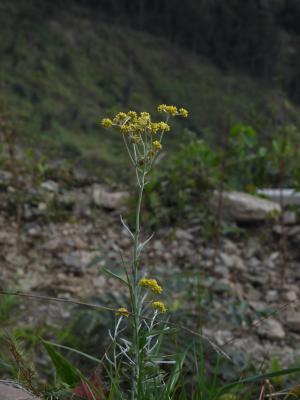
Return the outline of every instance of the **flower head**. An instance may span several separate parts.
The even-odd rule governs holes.
[[[128,114],[126,115],[132,119],[136,119],[137,117],[137,113],[134,111],[130,111],[127,113]]]
[[[158,106],[158,112],[161,113],[166,113],[170,115],[171,116],[177,116],[179,115],[185,117],[185,118],[188,117],[188,111],[184,108],[177,109],[177,107],[170,105],[162,104]]]
[[[184,108],[180,108],[179,110],[179,114],[185,118],[189,117],[188,116],[188,111]]]
[[[163,122],[159,122],[158,125],[159,130],[165,131],[169,132],[167,131],[170,131],[171,127],[170,129],[170,125],[166,124],[168,123]]]
[[[118,309],[115,314],[118,316],[123,316],[128,317],[129,315],[129,311],[124,307],[122,307]]]
[[[104,118],[104,120],[103,118],[101,122],[102,126],[103,126],[108,128],[112,126],[113,123],[111,119],[107,118]]]
[[[162,149],[162,146],[160,141],[156,140],[154,142],[153,140],[153,145],[155,150],[157,150],[157,151]]]
[[[159,311],[162,314],[166,312],[166,308],[164,303],[160,301],[153,301],[151,304],[154,309]]]
[[[121,133],[126,134],[127,134],[133,131],[133,129],[132,124],[127,125],[125,124],[121,126],[120,129]]]
[[[162,131],[170,131],[170,125],[162,121],[161,122],[151,123],[150,130],[153,134],[154,134],[161,130]]]
[[[120,121],[121,120],[123,120],[127,118],[127,114],[123,112],[120,112],[116,114],[115,118]]]
[[[178,115],[178,111],[176,106],[162,104],[158,106],[158,112],[163,113],[167,113],[172,116],[174,116]]]
[[[150,279],[144,278],[139,281],[139,286],[150,289],[153,292],[157,294],[160,294],[163,290],[161,286],[159,285],[155,279]]]

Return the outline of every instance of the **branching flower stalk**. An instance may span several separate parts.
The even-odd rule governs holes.
[[[169,132],[171,128],[168,122],[170,117],[178,116],[187,117],[188,113],[186,109],[162,104],[158,107],[157,111],[165,116],[165,121],[153,122],[149,113],[145,112],[138,113],[134,111],[120,112],[111,119],[105,117],[102,121],[102,125],[107,128],[114,127],[121,133],[129,158],[135,169],[138,191],[135,219],[135,229],[133,233],[121,218],[123,225],[132,238],[133,246],[130,275],[126,269],[127,283],[130,292],[131,312],[122,306],[117,313],[119,320],[128,318],[128,322],[132,329],[132,343],[122,338],[117,346],[123,358],[123,363],[131,369],[131,399],[138,399],[149,382],[161,382],[161,376],[162,372],[157,369],[158,364],[169,362],[158,360],[157,353],[161,339],[162,331],[168,332],[169,328],[165,326],[159,330],[157,326],[156,318],[158,314],[163,314],[167,311],[164,303],[156,298],[163,290],[156,280],[142,277],[139,267],[142,250],[150,240],[152,236],[142,243],[140,239],[140,221],[143,192],[157,155],[162,150],[162,141],[165,133]],[[147,315],[151,316],[150,324],[140,316]],[[117,341],[117,331],[111,337],[113,341]],[[152,373],[148,376],[145,372],[149,366]],[[114,352],[114,360],[112,364],[115,365],[117,356]],[[155,333],[155,329],[161,333]],[[118,329],[120,324],[117,324]]]

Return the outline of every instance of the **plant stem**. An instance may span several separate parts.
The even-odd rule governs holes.
[[[140,216],[142,200],[143,192],[145,184],[145,176],[146,174],[145,167],[138,182],[139,191],[138,192],[138,198],[136,210],[135,225],[135,229],[133,251],[132,269],[133,283],[133,311],[134,315],[133,324],[134,332],[133,336],[133,340],[135,355],[135,365],[133,370],[132,383],[132,400],[134,400],[136,391],[139,385],[140,369],[140,349],[139,342],[140,312],[139,290],[138,283],[138,272],[139,256],[138,251],[139,245],[140,223]]]

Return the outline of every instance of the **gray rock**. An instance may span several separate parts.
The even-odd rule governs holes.
[[[16,237],[15,232],[12,233],[11,231],[3,229],[1,229],[0,232],[0,242],[1,244],[5,244],[14,245],[16,241]]]
[[[223,345],[233,339],[233,335],[230,331],[224,330],[218,330],[213,333],[213,337],[215,341],[219,346],[223,346]]]
[[[226,238],[223,242],[223,248],[224,252],[225,252],[230,255],[234,254],[238,254],[239,252],[239,250],[236,244],[233,242],[227,239]]]
[[[215,253],[215,249],[209,248],[204,248],[201,252],[204,259],[208,259],[209,260],[213,258]]]
[[[257,329],[257,332],[260,337],[266,338],[272,340],[280,340],[285,338],[285,332],[281,323],[276,320],[272,318],[268,318],[259,325]]]
[[[47,204],[44,202],[40,202],[38,205],[38,210],[41,212],[45,212],[47,209]]]
[[[281,225],[277,224],[273,226],[272,229],[275,234],[280,236],[281,235],[282,235],[283,230]]]
[[[154,240],[153,243],[153,248],[156,252],[161,253],[164,251],[164,247],[162,242],[159,240]]]
[[[246,278],[247,278],[249,282],[250,282],[256,286],[265,286],[268,282],[268,277],[265,273],[265,275],[258,273],[260,274],[251,275],[253,274],[247,274]]]
[[[219,254],[219,257],[220,263],[224,265],[225,267],[235,269],[242,271],[246,271],[246,267],[243,261],[239,256],[235,254],[229,255],[227,253],[223,253],[223,252]]]
[[[262,266],[263,270],[268,271],[273,270],[277,268],[277,263],[276,263],[271,259],[269,258],[267,258],[263,261]]]
[[[257,312],[261,312],[265,311],[268,307],[266,304],[266,303],[259,301],[249,301],[249,306],[250,304],[251,308]]]
[[[233,259],[233,266],[236,270],[244,272],[247,271],[247,268],[242,258],[237,255],[232,255]]]
[[[2,170],[0,170],[0,182],[1,184],[5,183],[6,184],[10,182],[13,178],[12,173],[8,171]]]
[[[215,274],[224,278],[228,278],[230,277],[230,273],[227,267],[223,265],[217,265],[214,270]]]
[[[21,254],[20,254],[16,251],[12,251],[5,256],[5,260],[9,263],[13,264],[11,265],[26,267],[29,263],[29,259],[25,256]]]
[[[74,191],[69,191],[61,194],[58,198],[59,203],[60,203],[65,206],[72,206],[75,204],[78,197],[76,192]]]
[[[225,192],[222,194],[223,198],[223,215],[228,218],[240,222],[258,222],[265,221],[271,218],[272,216],[277,215],[282,211],[280,205],[274,202],[267,200],[248,194],[241,192],[233,191],[231,192]],[[211,202],[211,206],[213,210],[217,210],[218,204],[219,192],[215,191],[212,197]]]
[[[275,251],[277,252],[272,252],[274,253],[270,254],[270,260],[275,261],[277,261],[280,257],[280,253],[279,251]]]
[[[295,226],[287,230],[288,237],[289,236],[299,236],[300,234],[300,226]]]
[[[64,241],[59,237],[54,237],[54,238],[49,240],[42,245],[42,248],[48,251],[55,251],[59,249],[64,246]]]
[[[249,300],[253,301],[257,301],[261,299],[261,292],[257,290],[249,283],[248,283],[244,286],[245,294],[246,298]]]
[[[276,202],[285,206],[288,205],[300,205],[300,193],[298,192],[294,189],[260,189],[256,192],[265,196],[266,196]]]
[[[224,265],[225,267],[230,268],[232,267],[234,262],[232,256],[229,255],[225,253],[221,252],[219,255],[219,257],[220,263]]]
[[[297,214],[295,212],[291,211],[285,211],[283,214],[283,223],[287,225],[293,225],[297,223]]]
[[[264,254],[261,244],[257,239],[252,238],[245,244],[244,249],[245,258],[250,259],[254,257],[259,258],[257,259],[262,259]]]
[[[214,291],[221,293],[225,292],[229,293],[234,291],[234,285],[232,282],[225,278],[221,278],[223,279],[220,279],[215,282],[213,287]]]
[[[248,266],[251,271],[256,270],[258,269],[261,263],[256,257],[253,257],[248,260]]]
[[[283,299],[288,302],[297,300],[298,297],[296,292],[292,291],[288,291],[283,294]]]
[[[183,240],[192,241],[194,238],[192,234],[185,230],[178,228],[177,228],[175,232],[175,235],[178,240]]]
[[[295,332],[300,333],[300,312],[288,312],[286,316],[286,324],[289,329]]]
[[[110,192],[102,186],[97,184],[93,186],[92,191],[92,197],[94,204],[100,207],[101,207],[112,210],[120,208],[120,207],[125,205],[129,197],[129,193],[127,192]]]
[[[92,251],[74,251],[67,254],[63,254],[61,257],[64,264],[68,267],[75,270],[82,270],[86,268],[95,258],[98,254],[98,252]]]
[[[278,301],[279,297],[278,291],[276,290],[268,290],[266,294],[266,301],[269,302],[274,302]]]
[[[35,396],[16,382],[12,381],[1,380],[0,383],[0,399],[3,400],[39,400],[39,398]]]
[[[45,190],[50,192],[57,193],[59,189],[59,185],[55,182],[51,180],[47,180],[49,181],[46,181],[41,184],[41,188]]]

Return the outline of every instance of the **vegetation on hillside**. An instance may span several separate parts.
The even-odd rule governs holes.
[[[183,104],[189,109],[192,117],[186,128],[195,132],[198,136],[208,138],[210,142],[219,142],[224,133],[224,121],[229,113],[231,121],[250,124],[264,137],[272,135],[276,122],[273,117],[274,100],[272,87],[262,81],[249,77],[244,73],[229,68],[226,72],[218,67],[208,58],[198,55],[183,43],[175,46],[170,41],[134,29],[124,23],[121,17],[112,24],[105,14],[111,8],[88,5],[78,2],[68,2],[60,9],[56,3],[43,3],[4,0],[1,4],[0,20],[3,40],[1,46],[1,112],[7,113],[15,125],[19,137],[27,141],[33,139],[47,145],[47,151],[52,148],[54,153],[61,150],[78,163],[84,162],[103,176],[112,175],[113,168],[124,161],[116,135],[108,135],[98,126],[104,111],[111,115],[121,109],[135,108],[141,111],[153,107],[157,101]],[[181,132],[176,138],[172,138],[172,143],[182,142],[185,135],[183,127],[179,121],[177,126]],[[296,108],[291,107],[294,120],[298,120]]]

